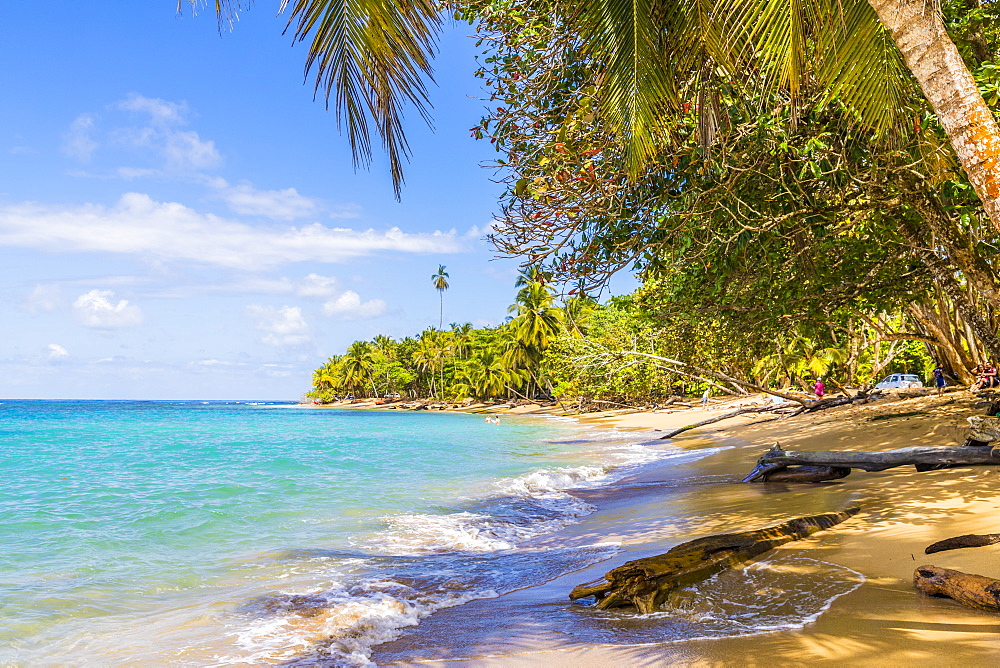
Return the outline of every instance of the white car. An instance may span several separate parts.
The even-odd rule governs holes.
[[[924,387],[920,377],[914,374],[892,374],[874,386],[877,389],[912,388]]]

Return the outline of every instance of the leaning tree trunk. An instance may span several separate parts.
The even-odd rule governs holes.
[[[924,94],[949,137],[950,142],[994,226],[1000,228],[1000,129],[981,95],[973,78],[932,3],[927,0],[868,0],[881,22],[890,32],[908,67],[920,84]]]
[[[929,248],[927,240],[923,238],[922,230],[912,221],[903,215],[896,218],[897,228],[911,246],[915,255],[920,258],[930,271],[934,281],[951,301],[956,311],[961,315],[963,320],[973,331],[980,344],[984,347],[992,359],[1000,359],[1000,338],[957,280],[955,276],[955,268],[945,263],[936,252]]]

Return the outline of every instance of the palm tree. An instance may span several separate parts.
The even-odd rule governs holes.
[[[781,374],[793,381],[797,380],[804,386],[808,385],[806,379],[810,377],[819,378],[828,374],[833,367],[846,361],[848,354],[844,348],[825,347],[810,338],[800,335],[795,335],[785,343],[780,342],[777,352],[758,361],[755,367],[755,373],[766,381]]]
[[[429,388],[431,396],[439,396],[443,391],[443,380],[444,358],[449,346],[442,340],[441,333],[431,328],[422,333],[418,344],[413,355],[414,362],[419,370],[429,375]],[[441,373],[440,384],[436,384],[435,374]]]
[[[450,275],[445,271],[446,267],[443,265],[439,265],[437,272],[431,276],[435,290],[438,290],[440,298],[440,310],[439,329],[443,328],[443,293],[450,287],[447,279]]]
[[[905,80],[895,63],[901,57],[940,120],[959,159],[994,225],[1000,228],[1000,130],[931,0],[716,0],[585,0],[554,7],[561,30],[576,33],[589,59],[603,65],[596,74],[603,118],[626,138],[634,171],[659,148],[658,120],[665,110],[677,111],[682,105],[675,73],[690,75],[702,97],[718,73],[724,82],[756,68],[795,97],[803,81],[811,78],[854,108],[871,125],[885,128],[888,115],[898,115]],[[372,155],[370,128],[375,127],[387,152],[397,199],[403,181],[402,164],[410,153],[402,128],[402,108],[409,102],[428,121],[427,80],[431,79],[431,64],[444,13],[463,6],[461,2],[440,4],[429,0],[406,0],[390,3],[368,0],[346,3],[335,0],[281,0],[281,11],[291,4],[289,24],[297,41],[310,41],[306,62],[307,73],[315,69],[315,91],[334,101],[339,120],[345,124],[356,164],[369,165]],[[220,21],[230,20],[242,4],[236,0],[217,0],[215,5]],[[818,47],[809,52],[810,41]]]
[[[516,303],[509,308],[509,312],[516,314],[508,326],[512,335],[511,344],[507,352],[507,357],[512,367],[525,366],[537,386],[542,387],[537,375],[544,352],[552,340],[564,333],[564,312],[554,304],[554,296],[551,290],[541,282],[528,282],[518,293]]]
[[[341,358],[341,362],[345,384],[358,392],[358,388],[364,388],[366,384],[370,384],[374,396],[378,395],[372,374],[375,363],[372,344],[365,341],[356,341],[350,345],[345,355]]]

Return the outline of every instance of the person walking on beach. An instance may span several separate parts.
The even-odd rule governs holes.
[[[822,378],[818,378],[815,383],[813,393],[820,399],[822,399],[825,393],[825,385]]]
[[[942,394],[946,384],[943,365],[939,363],[934,369],[933,373],[936,389],[936,394]]]

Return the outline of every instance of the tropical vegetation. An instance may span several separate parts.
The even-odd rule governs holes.
[[[419,398],[446,401],[473,400],[491,402],[555,400],[584,409],[654,404],[677,394],[743,394],[760,388],[773,391],[790,388],[806,391],[821,376],[836,385],[866,385],[895,370],[928,375],[936,363],[926,342],[892,336],[907,320],[907,316],[882,314],[875,321],[842,313],[843,321],[818,326],[803,320],[796,329],[771,339],[756,332],[728,329],[723,321],[694,314],[664,313],[663,291],[651,282],[632,294],[600,303],[580,295],[557,295],[546,272],[531,267],[518,278],[515,302],[505,323],[488,327],[453,324],[447,331],[431,327],[415,336],[396,340],[383,336],[351,344],[343,355],[334,356],[314,372],[309,398],[321,403],[347,398]]]

